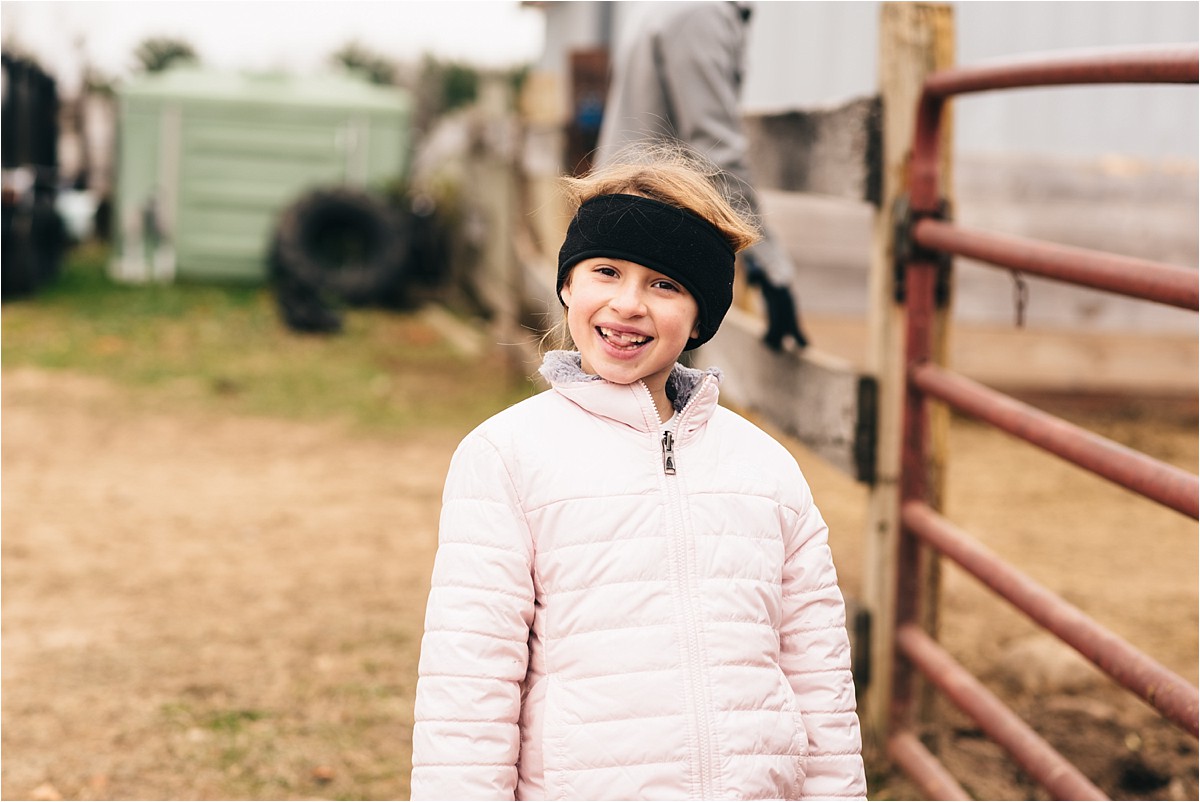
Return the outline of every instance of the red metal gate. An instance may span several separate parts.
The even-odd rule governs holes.
[[[1198,83],[1198,49],[1168,48],[939,71],[927,77],[921,98],[906,197],[901,203],[898,251],[907,312],[906,386],[901,484],[901,529],[897,566],[896,651],[887,753],[933,799],[969,798],[964,790],[918,739],[913,728],[915,679],[918,672],[970,717],[1034,779],[1058,799],[1105,799],[1105,794],[960,665],[919,625],[921,552],[928,548],[951,560],[1195,737],[1198,723],[1198,693],[1195,687],[994,555],[931,507],[928,479],[929,405],[933,398],[1195,519],[1200,505],[1200,482],[1194,475],[1127,448],[960,376],[933,362],[934,311],[943,299],[952,254],[1044,277],[1192,310],[1200,305],[1200,287],[1195,270],[964,228],[945,219],[939,191],[939,147],[944,101],[957,94],[1022,87],[1108,83]]]

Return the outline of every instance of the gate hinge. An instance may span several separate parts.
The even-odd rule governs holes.
[[[858,378],[856,413],[853,447],[853,454],[857,481],[872,485],[876,482],[876,463],[878,420],[878,383],[875,377],[863,375]]]
[[[893,260],[894,298],[897,303],[904,303],[906,296],[906,268],[909,262],[917,260],[933,263],[937,269],[935,302],[938,307],[944,307],[949,303],[952,255],[947,252],[924,248],[914,241],[912,231],[917,222],[922,219],[950,220],[949,203],[940,198],[936,212],[917,213],[912,210],[908,194],[897,197],[892,209],[893,233]]]
[[[872,681],[872,651],[871,647],[872,631],[872,618],[870,610],[865,607],[854,604],[848,604],[851,608],[849,617],[852,623],[852,635],[851,670],[857,695],[860,699]]]

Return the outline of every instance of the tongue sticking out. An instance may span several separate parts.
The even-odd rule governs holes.
[[[639,346],[649,341],[650,337],[629,332],[622,332],[602,327],[597,328],[601,335],[606,341],[615,346],[625,348],[631,348]]]

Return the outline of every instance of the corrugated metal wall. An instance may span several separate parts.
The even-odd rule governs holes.
[[[1140,88],[1110,87],[1083,90],[1047,89],[970,97],[970,112],[956,119],[956,150],[961,153],[1005,153],[1092,158],[1111,153],[1143,158],[1196,160],[1200,111],[1197,92],[1187,87]],[[758,2],[751,22],[743,99],[747,112],[831,106],[876,92],[879,2]],[[1192,2],[1120,2],[954,2],[959,64],[1050,50],[1198,41],[1200,3]],[[547,52],[542,66],[551,70],[565,47],[602,42],[608,25],[617,41],[651,3],[551,3],[547,11]],[[607,6],[611,22],[595,6]]]
[[[403,90],[373,86],[351,76],[301,77],[179,69],[142,77],[121,88],[117,189],[117,243],[112,270],[114,277],[131,280],[175,277],[192,280],[260,282],[267,278],[267,253],[279,213],[309,189],[330,184],[371,185],[405,177],[409,155],[411,99]]]
[[[964,100],[964,112],[956,117],[956,149],[962,153],[985,152],[1094,157],[1110,153],[1147,158],[1197,159],[1199,107],[1197,93],[1190,87],[1107,87],[1082,90],[1048,89],[985,95]],[[875,92],[879,2],[773,2],[757,4],[751,30],[744,101],[748,110],[832,104]],[[1197,41],[1200,4],[1191,2],[954,2],[958,62],[963,64],[1052,50]]]

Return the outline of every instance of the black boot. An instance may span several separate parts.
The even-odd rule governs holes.
[[[809,342],[799,325],[799,315],[790,288],[773,286],[764,282],[762,288],[763,296],[767,307],[768,329],[764,337],[764,343],[773,351],[781,351],[786,337],[791,336],[799,349],[807,348]]]

